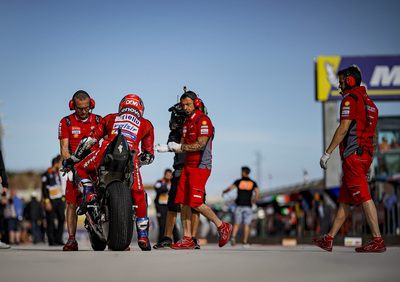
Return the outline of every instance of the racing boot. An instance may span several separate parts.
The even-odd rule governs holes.
[[[81,180],[78,186],[79,191],[83,194],[83,197],[81,205],[77,208],[76,213],[78,215],[83,215],[86,213],[88,205],[94,203],[97,199],[96,194],[94,191],[93,184],[91,180],[89,179],[81,179]]]
[[[150,242],[148,236],[149,219],[147,218],[137,218],[136,223],[137,230],[138,234],[138,245],[142,251],[151,251],[151,247]]]

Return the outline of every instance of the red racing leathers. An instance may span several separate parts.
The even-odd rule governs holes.
[[[96,172],[105,150],[108,145],[118,133],[118,128],[121,128],[121,131],[128,143],[130,149],[135,149],[137,153],[136,152],[134,163],[134,183],[131,192],[134,203],[138,206],[136,209],[136,214],[138,218],[142,218],[147,217],[147,212],[146,193],[143,187],[142,181],[140,173],[138,156],[140,151],[139,148],[139,144],[141,141],[141,151],[151,153],[154,157],[154,131],[151,122],[144,118],[131,113],[124,113],[119,116],[117,113],[106,115],[89,136],[96,139],[98,141],[107,135],[109,137],[103,141],[100,149],[95,150],[75,166],[78,175],[82,178],[88,178],[91,173]]]

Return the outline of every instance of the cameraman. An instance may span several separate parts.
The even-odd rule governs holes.
[[[175,199],[180,176],[185,162],[185,152],[181,153],[175,153],[173,167],[173,177],[171,181],[171,187],[168,194],[168,199],[167,206],[168,208],[166,220],[166,225],[164,238],[157,244],[152,247],[155,249],[169,249],[172,242],[172,234],[174,237],[174,242],[179,242],[179,233],[175,225],[177,217],[177,213],[180,212],[180,206],[175,204]],[[168,109],[170,110],[171,116],[169,124],[170,130],[167,143],[170,142],[180,142],[182,134],[182,127],[185,121],[186,117],[185,113],[178,103]],[[200,213],[192,209],[192,234],[196,234],[200,217]],[[164,152],[162,148],[163,145],[158,144],[154,148],[159,152]],[[200,246],[197,241],[196,237],[193,237],[196,249],[200,249]],[[207,115],[207,110],[203,103],[201,109],[201,111]],[[163,149],[168,151],[168,147]]]

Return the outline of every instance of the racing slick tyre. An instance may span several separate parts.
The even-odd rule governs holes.
[[[130,245],[133,234],[133,221],[132,198],[131,192],[129,188],[123,183],[118,181],[109,184],[107,188],[109,195],[109,232],[108,239],[107,243],[110,249],[114,251],[123,251]]]
[[[101,240],[97,234],[89,228],[88,227],[87,231],[91,246],[94,251],[104,251],[106,247],[107,243],[106,242]],[[87,221],[87,219],[84,220]]]

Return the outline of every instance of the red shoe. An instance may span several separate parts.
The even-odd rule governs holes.
[[[64,251],[78,251],[78,244],[76,240],[73,240],[69,238],[66,244],[64,245],[63,250]]]
[[[194,249],[195,247],[195,245],[193,239],[190,237],[188,237],[184,236],[183,238],[176,243],[169,246],[173,249]]]
[[[130,251],[131,250],[129,246],[123,251]],[[109,251],[113,251],[109,246],[108,249]]]
[[[386,247],[382,237],[373,237],[371,241],[366,244],[365,246],[359,247],[354,250],[357,252],[384,252],[386,251]]]
[[[218,229],[219,243],[219,247],[222,247],[229,241],[232,229],[232,224],[223,222],[221,226]]]
[[[334,238],[327,234],[326,234],[321,238],[314,238],[312,241],[315,245],[327,251],[331,252],[332,250],[333,242]]]

